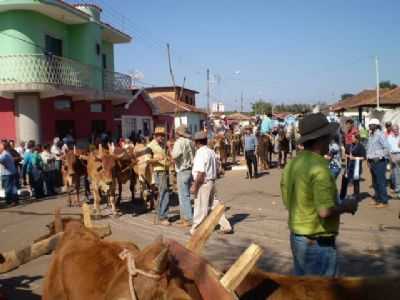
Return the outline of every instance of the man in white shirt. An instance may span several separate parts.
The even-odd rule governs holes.
[[[62,156],[63,154],[60,145],[61,145],[61,141],[59,137],[55,137],[53,141],[53,145],[51,147],[51,151],[50,149],[51,154],[53,154],[55,158],[55,170],[54,174],[55,178],[54,177],[55,185],[56,188],[60,188],[63,184],[61,169],[62,167]]]
[[[198,226],[200,225],[207,216],[211,207],[217,205],[219,201],[215,199],[216,193],[215,181],[217,177],[217,160],[215,152],[207,146],[207,132],[197,132],[194,137],[197,150],[194,158],[192,172],[194,182],[193,183],[191,190],[195,197],[194,206],[193,223],[190,232],[192,235]],[[232,233],[232,228],[229,222],[223,214],[219,223],[222,233]]]
[[[388,135],[387,139],[390,149],[390,159],[392,171],[392,181],[395,193],[397,194],[397,197],[400,197],[400,140],[399,127],[396,123],[392,127],[392,131],[390,135]]]

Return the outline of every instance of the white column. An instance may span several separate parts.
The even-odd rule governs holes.
[[[39,143],[41,142],[40,125],[40,94],[16,94],[15,99],[16,123],[17,137],[18,141],[24,141],[33,140]]]

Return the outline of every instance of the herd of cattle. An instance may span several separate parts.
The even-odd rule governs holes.
[[[129,182],[130,191],[134,200],[136,182],[139,184],[142,197],[150,208],[154,208],[155,197],[148,197],[152,188],[152,154],[149,148],[142,144],[136,144],[135,146],[124,149],[113,145],[109,145],[104,150],[101,144],[98,149],[90,151],[75,148],[67,151],[63,158],[63,166],[62,173],[68,196],[68,206],[77,206],[81,205],[80,196],[81,182],[83,177],[85,184],[85,193],[88,198],[91,192],[94,200],[94,211],[95,215],[99,215],[101,201],[104,195],[108,199],[108,203],[111,207],[113,215],[118,215],[118,209],[122,196],[122,185]],[[75,190],[76,197],[71,197]]]

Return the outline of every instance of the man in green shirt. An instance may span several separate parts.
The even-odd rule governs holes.
[[[355,213],[357,209],[357,200],[349,200],[341,204],[337,203],[337,190],[336,183],[328,168],[328,161],[323,158],[329,152],[329,142],[333,135],[337,133],[338,123],[329,123],[322,113],[306,115],[299,123],[299,132],[301,136],[298,143],[304,145],[304,151],[300,152],[285,168],[281,180],[281,189],[284,204],[290,214],[288,222],[291,233],[291,245],[294,262],[295,275],[335,276],[337,272],[337,264],[335,239],[339,229],[339,221],[341,213]]]

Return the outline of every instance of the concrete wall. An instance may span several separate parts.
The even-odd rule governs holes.
[[[41,141],[41,130],[40,126],[41,122],[40,99],[40,94],[17,94],[15,97],[15,110],[17,118],[16,119],[16,123],[17,141],[26,141],[30,140]],[[43,115],[47,118],[47,114]]]
[[[102,40],[102,31],[98,23],[92,22],[76,25],[68,25],[33,11],[15,10],[0,13],[0,45],[0,56],[18,54],[43,54],[45,49],[45,36],[48,35],[63,40],[63,56],[93,67],[92,82],[92,86],[101,90],[103,86],[102,73],[102,54],[107,54],[107,70],[114,71],[114,48],[113,44]],[[96,54],[96,44],[100,44],[100,53]],[[18,81],[18,75],[13,75]]]

